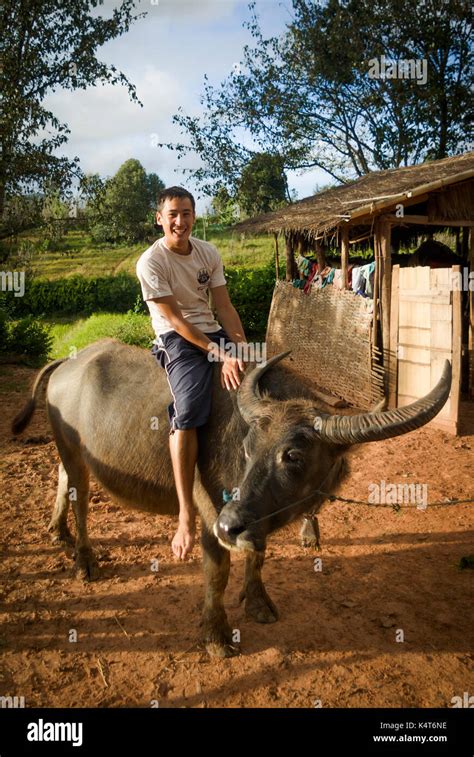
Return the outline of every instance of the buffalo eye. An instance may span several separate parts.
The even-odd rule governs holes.
[[[289,449],[284,451],[283,456],[283,461],[288,464],[293,465],[302,465],[304,462],[304,457],[300,451],[293,449]]]

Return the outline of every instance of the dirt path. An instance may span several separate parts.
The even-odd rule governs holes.
[[[43,403],[22,439],[12,439],[7,423],[24,400],[33,371],[22,367],[0,367],[2,534],[0,695],[25,696],[26,706],[148,706],[157,699],[160,707],[374,707],[450,707],[452,697],[474,692],[473,659],[473,571],[458,569],[460,558],[473,553],[473,508],[467,505],[424,511],[413,508],[403,511],[336,504],[327,504],[320,518],[322,550],[319,554],[300,547],[297,522],[271,540],[264,575],[267,589],[280,610],[280,622],[266,627],[247,620],[237,600],[243,577],[243,560],[235,557],[225,603],[232,627],[241,631],[242,656],[227,661],[211,661],[199,644],[198,627],[203,589],[200,548],[186,565],[175,563],[169,545],[175,525],[171,519],[122,510],[93,482],[91,492],[90,535],[100,557],[101,580],[85,586],[73,578],[71,558],[50,544],[46,530],[55,496],[58,456],[47,426]],[[429,502],[448,497],[474,497],[474,435],[455,438],[430,429],[422,429],[407,436],[353,449],[350,458],[352,474],[337,493],[365,501],[368,483],[427,483]],[[159,570],[152,572],[152,561],[158,559]],[[465,406],[464,412],[473,414],[473,404]]]

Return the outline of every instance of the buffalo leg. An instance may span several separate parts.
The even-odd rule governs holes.
[[[268,595],[263,584],[261,576],[261,570],[264,562],[265,552],[257,552],[253,553],[249,553],[246,558],[245,568],[244,587],[239,596],[240,603],[245,599],[245,613],[254,620],[261,623],[270,623],[275,622],[278,618],[278,612],[276,607]]]
[[[68,477],[66,471],[62,462],[60,462],[58,472],[58,484],[56,500],[51,520],[49,524],[48,529],[52,536],[52,542],[55,544],[60,544],[64,546],[69,546],[74,544],[74,539],[67,525],[67,519],[69,507]]]
[[[77,576],[86,581],[96,580],[99,574],[98,564],[91,546],[87,530],[87,521],[89,490],[89,472],[78,451],[72,453],[62,445],[58,444],[59,453],[67,476],[67,496],[72,506],[75,518],[76,528],[75,563]]]
[[[229,551],[220,546],[216,538],[206,527],[203,522],[202,534],[203,562],[205,582],[205,594],[203,614],[201,624],[203,628],[203,639],[209,654],[213,657],[230,657],[239,653],[239,646],[232,642],[232,632],[224,608],[224,593],[228,580],[230,568],[230,555]]]

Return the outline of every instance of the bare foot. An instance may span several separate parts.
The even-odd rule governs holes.
[[[180,520],[178,529],[172,541],[172,551],[176,558],[183,560],[190,554],[193,548],[195,539],[195,521],[188,520],[184,521]]]

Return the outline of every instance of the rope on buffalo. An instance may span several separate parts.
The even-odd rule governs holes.
[[[319,489],[315,489],[311,494],[307,496],[258,519],[252,521],[250,525],[263,521],[281,512],[285,511],[301,504],[313,498],[316,493],[332,502],[338,500],[350,504],[357,504],[369,507],[387,507],[392,508],[395,512],[412,507],[420,509],[418,505],[401,505],[397,503],[370,503],[366,501],[350,499],[327,493]],[[448,499],[448,501],[442,501],[431,503],[426,507],[443,507],[467,503],[474,503],[474,498],[469,499]],[[312,509],[305,517],[310,517],[314,514]]]

